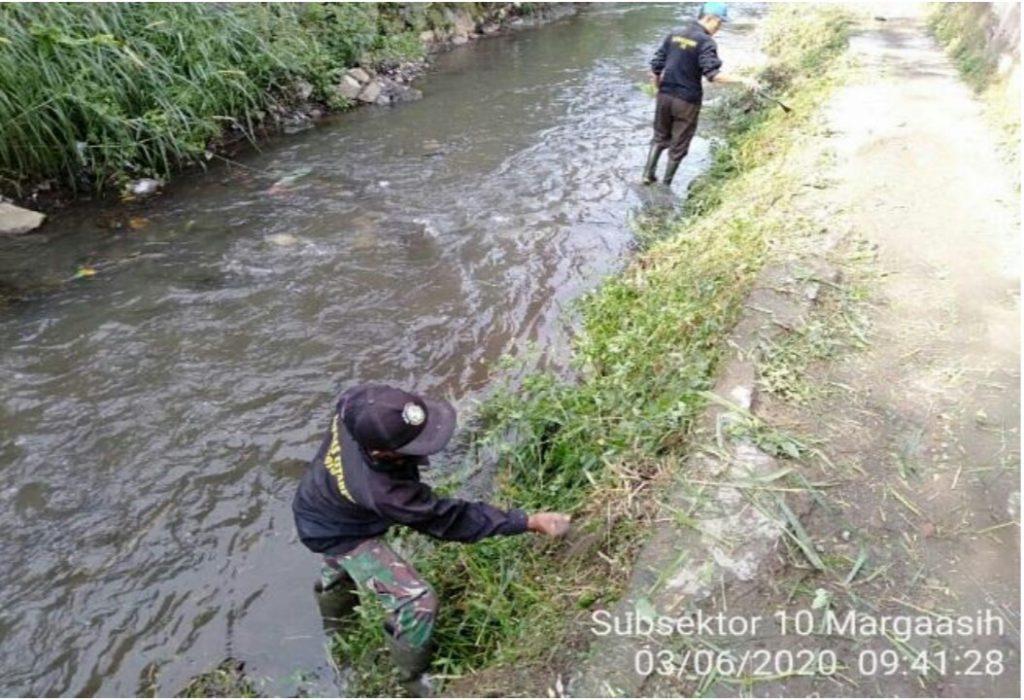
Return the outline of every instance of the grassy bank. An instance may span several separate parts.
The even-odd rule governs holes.
[[[41,4],[11,3],[0,7],[0,189],[18,195],[28,184],[50,179],[70,189],[100,191],[131,177],[166,177],[185,164],[205,161],[222,137],[252,136],[275,109],[310,99],[337,110],[349,104],[334,90],[345,69],[357,64],[370,65],[422,58],[421,31],[450,28],[454,3],[258,4]],[[507,3],[460,4],[459,10],[481,18]]]
[[[1014,47],[1011,37],[1004,36],[993,42],[992,36],[996,31],[998,17],[988,3],[937,3],[931,6],[929,26],[955,63],[964,80],[984,102],[989,119],[1001,130],[1003,145],[1014,160],[1019,159],[1020,119],[1020,80],[1019,55],[1013,55],[1019,48],[1019,33]]]
[[[813,112],[828,91],[830,65],[845,47],[846,20],[836,9],[775,6],[762,28],[772,64],[760,78],[795,107],[792,115],[738,93],[725,100],[718,116],[728,137],[714,152],[714,164],[695,187],[682,215],[638,223],[644,248],[622,274],[613,277],[577,304],[583,325],[572,350],[578,379],[571,383],[547,373],[532,374],[513,391],[500,391],[481,408],[485,427],[477,437],[501,454],[495,501],[534,510],[562,510],[574,513],[574,534],[564,543],[528,537],[489,540],[472,546],[433,543],[412,534],[401,543],[442,599],[434,672],[454,676],[503,665],[520,680],[500,686],[502,692],[545,694],[545,689],[528,685],[530,670],[569,661],[575,647],[571,622],[595,606],[610,604],[621,593],[637,546],[646,534],[659,475],[670,473],[686,451],[691,426],[703,407],[723,345],[772,239],[788,235],[798,224],[776,213],[776,204],[799,189],[780,167],[811,126]],[[336,639],[335,654],[353,670],[354,691],[371,695],[395,692],[377,613],[367,606],[361,622]]]

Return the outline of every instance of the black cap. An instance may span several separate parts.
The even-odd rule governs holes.
[[[364,384],[352,390],[344,404],[342,419],[352,438],[366,450],[386,450],[412,456],[424,456],[438,452],[448,443],[456,426],[456,411],[448,401],[433,400],[386,385]]]

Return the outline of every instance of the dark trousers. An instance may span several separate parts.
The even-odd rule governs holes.
[[[700,105],[696,105],[675,97],[659,92],[657,96],[652,144],[668,148],[670,160],[682,160],[687,154],[698,124]]]

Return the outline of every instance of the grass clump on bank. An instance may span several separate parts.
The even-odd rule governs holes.
[[[957,3],[933,3],[929,19],[929,27],[956,65],[963,79],[984,100],[990,118],[1003,131],[1003,144],[1015,161],[1019,157],[1020,122],[1019,7],[1015,18],[1008,18],[1009,28],[999,32],[999,19],[991,3]]]
[[[9,3],[0,7],[0,188],[16,193],[30,183],[51,179],[74,190],[101,190],[124,179],[146,176],[165,178],[184,163],[203,162],[224,134],[252,138],[258,125],[266,121],[270,110],[308,98],[338,109],[348,104],[334,89],[346,69],[358,63],[375,64],[422,58],[421,30],[450,25],[452,3],[428,3],[412,6],[400,3],[197,4]],[[459,9],[484,14],[502,3],[478,3]],[[296,95],[301,80],[313,88],[310,97]]]
[[[787,235],[794,225],[774,205],[799,189],[783,167],[787,152],[797,148],[828,88],[827,70],[845,46],[847,21],[836,9],[776,6],[764,26],[774,64],[763,78],[796,109],[790,116],[768,105],[737,106],[725,114],[727,139],[716,152],[716,164],[696,190],[703,194],[701,207],[671,221],[646,224],[657,229],[644,238],[654,242],[624,271],[578,302],[583,327],[574,344],[573,359],[580,378],[572,383],[549,373],[533,373],[514,389],[502,389],[481,407],[485,428],[477,437],[501,454],[495,501],[535,510],[564,510],[574,514],[574,533],[565,543],[526,537],[487,540],[475,545],[435,544],[412,535],[415,565],[437,590],[442,606],[435,638],[438,646],[433,670],[455,676],[506,663],[517,678],[516,691],[543,694],[546,688],[520,685],[544,677],[527,671],[566,661],[573,648],[572,620],[595,606],[611,604],[620,593],[655,506],[654,490],[660,475],[669,474],[682,460],[691,427],[704,405],[726,337],[736,319],[771,239]],[[336,655],[351,669],[354,692],[371,695],[393,693],[379,620],[367,609],[363,622],[336,639]],[[771,42],[781,31],[800,41]],[[506,678],[499,690],[507,694],[513,688]]]

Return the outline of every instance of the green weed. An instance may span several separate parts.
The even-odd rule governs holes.
[[[977,92],[982,92],[995,76],[999,57],[988,49],[990,31],[996,22],[987,4],[955,3],[943,3],[935,5],[929,19],[930,29],[943,44],[958,67],[965,81]]]

